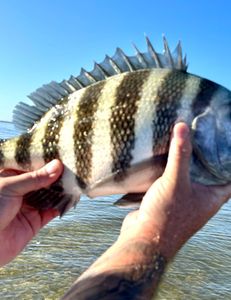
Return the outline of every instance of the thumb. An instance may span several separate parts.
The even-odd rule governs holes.
[[[62,173],[63,169],[62,163],[58,160],[56,159],[45,165],[45,166],[38,170],[30,172],[15,176],[9,177],[7,179],[8,185],[7,183],[7,188],[9,192],[8,195],[19,195],[21,196],[29,192],[37,190],[42,188],[47,187],[51,184],[56,180],[57,180]]]
[[[176,124],[173,130],[173,133],[170,145],[167,164],[164,173],[164,175],[176,181],[181,180],[185,182],[189,179],[189,169],[191,153],[192,149],[190,139],[190,132],[188,126],[184,123],[180,123]]]

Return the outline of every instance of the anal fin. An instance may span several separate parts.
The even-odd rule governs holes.
[[[128,193],[130,194],[126,194],[119,199],[113,204],[116,206],[124,208],[139,208],[143,197],[145,193]]]

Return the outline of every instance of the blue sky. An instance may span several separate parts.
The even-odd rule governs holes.
[[[89,1],[59,0],[42,0],[38,1],[20,0],[10,0],[0,2],[0,120],[11,120],[12,109],[20,101],[26,100],[26,96],[40,86],[53,80],[60,81],[68,78],[72,74],[77,76],[81,67],[91,70],[94,61],[102,61],[106,53],[112,55],[117,45],[130,55],[134,53],[130,42],[135,42],[140,50],[145,50],[144,32],[148,35],[157,50],[162,50],[162,33],[166,35],[171,48],[175,48],[176,43],[180,39],[183,45],[183,50],[187,53],[189,64],[189,72],[211,79],[231,89],[231,19],[230,15],[231,7],[231,2],[222,0],[218,1],[206,0],[194,1],[178,0],[153,1],[139,0],[127,1],[93,0]]]

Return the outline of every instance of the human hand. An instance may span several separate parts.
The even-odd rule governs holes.
[[[57,210],[51,209],[44,211],[39,211],[27,205],[23,201],[23,196],[28,192],[37,190],[41,188],[47,187],[55,181],[61,174],[63,169],[60,161],[54,160],[39,170],[18,175],[13,175],[5,177],[4,172],[0,175],[0,254],[0,266],[1,266],[9,262],[19,254],[30,240],[35,236],[42,227],[59,214]]]
[[[189,172],[191,149],[189,130],[185,124],[180,123],[175,126],[169,152],[167,166],[162,176],[154,182],[145,195],[143,199],[139,210],[129,214],[125,219],[118,239],[92,266],[81,275],[62,299],[64,300],[85,298],[121,299],[152,299],[164,270],[166,262],[170,260],[184,243],[212,217],[227,200],[231,195],[231,185],[221,186],[205,186],[191,182]]]
[[[142,237],[157,244],[162,255],[168,259],[172,258],[180,247],[210,219],[231,196],[231,184],[223,186],[205,186],[191,182],[189,174],[189,170],[191,151],[190,135],[188,127],[184,123],[180,123],[175,126],[169,152],[168,162],[165,170],[162,176],[156,181],[152,185],[145,195],[143,199],[139,210],[130,214],[125,218],[121,231],[121,236],[124,237],[123,232],[126,232],[126,236],[130,236],[128,231],[136,232],[136,237]]]

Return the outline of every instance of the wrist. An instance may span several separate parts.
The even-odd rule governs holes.
[[[122,245],[126,243],[135,242],[139,243],[140,242],[144,242],[151,249],[153,253],[160,253],[167,261],[171,260],[182,245],[181,239],[176,235],[174,233],[173,229],[169,231],[169,228],[163,224],[163,226],[158,226],[161,224],[153,224],[155,223],[148,220],[141,220],[137,219],[137,222],[128,228],[127,228],[121,232],[118,238],[117,243]]]

